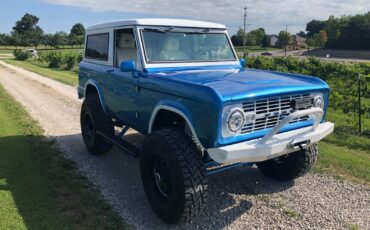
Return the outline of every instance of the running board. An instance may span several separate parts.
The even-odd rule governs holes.
[[[136,158],[139,158],[140,156],[140,149],[124,140],[114,135],[108,135],[100,131],[97,131],[97,134],[101,136],[108,141],[112,143],[121,149],[125,151],[125,153],[126,153]]]
[[[215,174],[232,169],[239,167],[245,167],[245,166],[249,167],[254,165],[254,163],[245,162],[241,163],[237,163],[226,165],[221,165],[213,161],[212,162],[206,163],[207,174],[210,175]]]

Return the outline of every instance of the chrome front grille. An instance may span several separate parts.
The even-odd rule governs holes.
[[[295,110],[302,110],[311,108],[313,105],[313,101],[309,94],[298,94],[294,95],[291,95],[261,99],[250,101],[243,103],[243,109],[246,115],[251,114],[255,114],[255,118],[252,122],[247,120],[242,129],[241,128],[241,133],[248,133],[256,131],[265,129],[272,128],[281,120]],[[293,123],[302,121],[306,121],[310,118],[307,115],[302,117],[298,117],[289,123]]]

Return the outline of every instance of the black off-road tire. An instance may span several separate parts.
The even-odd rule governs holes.
[[[155,213],[163,220],[168,223],[186,222],[189,221],[200,212],[206,201],[208,188],[207,177],[201,154],[195,146],[193,140],[181,130],[176,128],[164,128],[154,132],[147,137],[144,143],[140,165],[142,179],[147,198]],[[161,192],[159,183],[155,176],[156,166],[155,162],[160,160],[163,168],[167,168],[166,173],[162,173],[160,177],[163,181],[168,182],[166,186],[168,193]]]
[[[105,114],[101,105],[99,97],[97,94],[88,94],[82,105],[80,117],[81,130],[84,142],[86,147],[90,153],[94,155],[98,155],[103,154],[108,152],[113,148],[113,144],[107,141],[101,136],[97,134],[97,130],[101,131],[106,134],[114,134],[114,126],[111,119]],[[92,128],[90,129],[86,124],[88,119],[90,119]]]
[[[290,154],[286,156],[283,156],[265,161],[257,163],[258,168],[266,175],[274,179],[281,181],[287,181],[295,179],[304,175],[313,167],[317,159],[318,151],[318,144],[314,144],[309,147]]]

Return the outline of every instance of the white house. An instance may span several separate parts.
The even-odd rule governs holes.
[[[270,45],[271,47],[275,47],[277,44],[278,40],[278,36],[273,34],[274,35],[268,35],[268,36],[270,40]]]

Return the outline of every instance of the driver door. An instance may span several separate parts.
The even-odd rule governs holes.
[[[108,71],[107,87],[104,87],[107,89],[106,96],[106,101],[113,114],[128,125],[134,126],[137,115],[138,108],[137,104],[138,96],[138,83],[137,74],[132,72],[122,72],[120,69],[120,62],[133,60],[137,66],[138,55],[137,54],[137,47],[133,28],[126,28],[124,29],[119,29],[114,31],[114,67]]]

